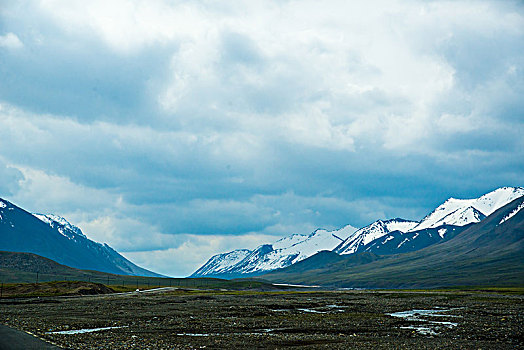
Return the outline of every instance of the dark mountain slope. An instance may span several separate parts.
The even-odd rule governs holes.
[[[137,266],[122,256],[106,244],[102,244],[89,240],[78,228],[69,229],[65,226],[54,222],[50,224],[42,221],[30,213],[5,200],[0,198],[0,250],[16,252],[26,252],[40,255],[65,265],[80,269],[93,270],[117,274],[148,276],[161,276],[157,274]]]
[[[318,284],[345,287],[431,287],[461,285],[522,285],[524,280],[524,209],[519,211],[508,220],[502,221],[508,215],[524,205],[524,197],[520,197],[495,212],[479,223],[472,226],[451,239],[415,252],[388,256],[382,259],[358,266],[346,267],[343,260],[333,263],[319,266],[312,270],[294,272],[291,267],[285,273],[275,272],[261,276],[272,281],[306,284]]]
[[[416,251],[424,248],[450,239],[475,224],[467,224],[469,225],[461,226],[444,225],[434,228],[428,228],[417,231],[404,232],[396,231],[390,233],[373,241],[362,247],[360,251],[372,252],[379,255],[387,255],[404,253]]]
[[[293,276],[298,273],[321,274],[332,269],[347,268],[366,264],[384,258],[372,253],[366,252],[347,255],[340,255],[331,251],[322,251],[309,258],[288,267],[276,270],[270,274],[277,274],[282,275],[289,274]]]

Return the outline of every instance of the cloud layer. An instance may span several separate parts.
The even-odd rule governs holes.
[[[300,1],[254,3],[249,1],[212,3],[205,2],[95,1],[7,1],[0,11],[0,192],[26,209],[59,213],[84,229],[89,237],[108,243],[145,266],[172,275],[188,275],[210,255],[228,249],[252,247],[290,233],[306,233],[318,227],[362,226],[378,218],[401,217],[417,219],[449,196],[476,196],[502,185],[522,185],[524,166],[524,42],[524,6],[518,1],[441,2],[407,1],[326,2]]]

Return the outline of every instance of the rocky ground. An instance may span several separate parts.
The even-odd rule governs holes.
[[[269,349],[292,348],[361,349],[514,349],[524,347],[524,317],[523,296],[488,292],[414,292],[356,291],[308,292],[245,292],[189,291],[177,290],[163,293],[136,293],[116,295],[14,299],[0,299],[0,323],[33,333],[64,348],[73,349],[247,349],[254,348]],[[104,328],[93,332],[77,333],[71,331],[95,329]],[[73,334],[55,333],[65,331]]]

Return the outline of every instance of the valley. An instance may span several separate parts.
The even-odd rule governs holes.
[[[3,207],[0,229],[6,243],[23,244],[29,236],[35,238],[33,246],[47,241],[46,257],[30,252],[0,251],[0,322],[8,332],[24,331],[63,349],[224,349],[262,348],[391,349],[514,349],[524,346],[523,322],[524,298],[522,261],[524,221],[522,188],[502,188],[474,200],[448,200],[419,222],[396,219],[375,222],[356,231],[350,225],[338,231],[317,230],[309,235],[291,235],[271,244],[265,244],[252,251],[240,250],[215,256],[199,270],[203,274],[192,278],[168,278],[143,269],[126,260],[108,246],[90,241],[74,226],[55,216],[36,217],[9,203]],[[49,259],[50,253],[68,252],[66,246],[84,253],[95,247],[96,255],[87,254],[90,265],[103,256],[109,270],[77,268]],[[230,279],[215,278],[216,271],[223,273]],[[253,278],[234,279],[235,274]]]
[[[115,349],[123,350],[224,349],[492,350],[524,348],[524,0],[223,1],[137,0],[103,1],[0,0],[0,350]]]

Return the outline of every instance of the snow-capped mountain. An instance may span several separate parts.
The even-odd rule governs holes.
[[[262,245],[251,251],[247,250],[238,250],[213,256],[200,268],[191,277],[206,276],[220,276],[227,275],[232,276],[241,275],[256,274],[288,266],[315,254],[323,250],[332,250],[353,233],[356,229],[349,225],[335,231],[330,231],[319,229],[308,235],[304,235],[294,234],[283,238],[272,244],[268,244]]]
[[[433,228],[444,225],[463,226],[472,223],[480,222],[484,218],[515,199],[524,195],[524,187],[502,187],[486,194],[478,198],[472,199],[462,199],[450,198],[425,217],[419,224],[411,229],[411,231],[416,231],[428,228]]]
[[[398,218],[390,220],[382,221],[383,220],[378,220],[369,225],[359,229],[333,250],[340,255],[356,253],[359,249],[359,248],[364,246],[375,240],[395,231],[406,232],[420,223],[417,222]]]
[[[479,222],[503,206],[524,195],[524,187],[502,187],[475,199],[460,199],[450,198],[429,214],[420,222],[411,222],[397,230],[394,226],[387,227],[382,221],[378,221],[356,232],[353,237],[347,240],[334,250],[338,254],[350,254],[365,251],[372,252],[376,254],[395,254],[418,250],[433,244],[450,239],[472,224]]]
[[[393,254],[418,250],[433,244],[448,240],[472,225],[479,222],[503,206],[524,195],[524,187],[502,187],[480,197],[472,199],[460,199],[450,198],[425,217],[420,222],[401,219],[379,220],[356,231],[351,225],[336,231],[318,230],[309,235],[293,235],[283,238],[275,243],[262,245],[253,250],[239,250],[214,256],[191,276],[210,276],[233,277],[257,274],[292,265],[309,257],[323,250],[330,250],[342,255],[352,254],[365,251],[372,252],[376,254]]]
[[[97,243],[87,238],[78,227],[74,226],[65,219],[55,215],[31,214],[9,202],[0,198],[0,250],[18,252],[34,253],[68,266],[81,269],[93,270],[118,274],[146,276],[162,276],[142,268],[132,263],[106,244]]]
[[[69,239],[76,239],[76,236],[80,236],[84,238],[87,238],[83,233],[80,228],[71,224],[64,218],[56,215],[50,214],[43,214],[33,213],[34,216],[40,220],[46,223],[53,228],[56,228],[60,234]]]
[[[226,273],[230,268],[238,263],[248,256],[252,252],[247,249],[239,249],[227,253],[219,254],[214,256],[204,265],[196,271],[193,275],[202,276],[212,274],[221,274]]]
[[[452,238],[469,227],[473,224],[462,226],[450,226],[446,225],[437,227],[408,232],[394,231],[372,241],[364,246],[359,247],[358,252],[370,252],[379,255],[386,255],[404,253],[419,250],[426,247]]]
[[[450,286],[467,286],[490,285],[516,286],[521,285],[524,277],[524,195],[497,210],[478,223],[473,223],[466,226],[454,226],[454,228],[464,230],[452,238],[437,242],[425,248],[405,254],[397,254],[388,257],[371,252],[364,252],[360,254],[338,255],[332,252],[323,252],[283,269],[264,274],[262,278],[277,283],[301,284],[356,288],[430,288]],[[439,233],[442,228],[424,229],[436,236],[449,237],[453,232]],[[416,235],[416,232],[408,232],[406,236]],[[380,238],[380,244],[386,238]],[[404,241],[400,240],[397,245]]]

